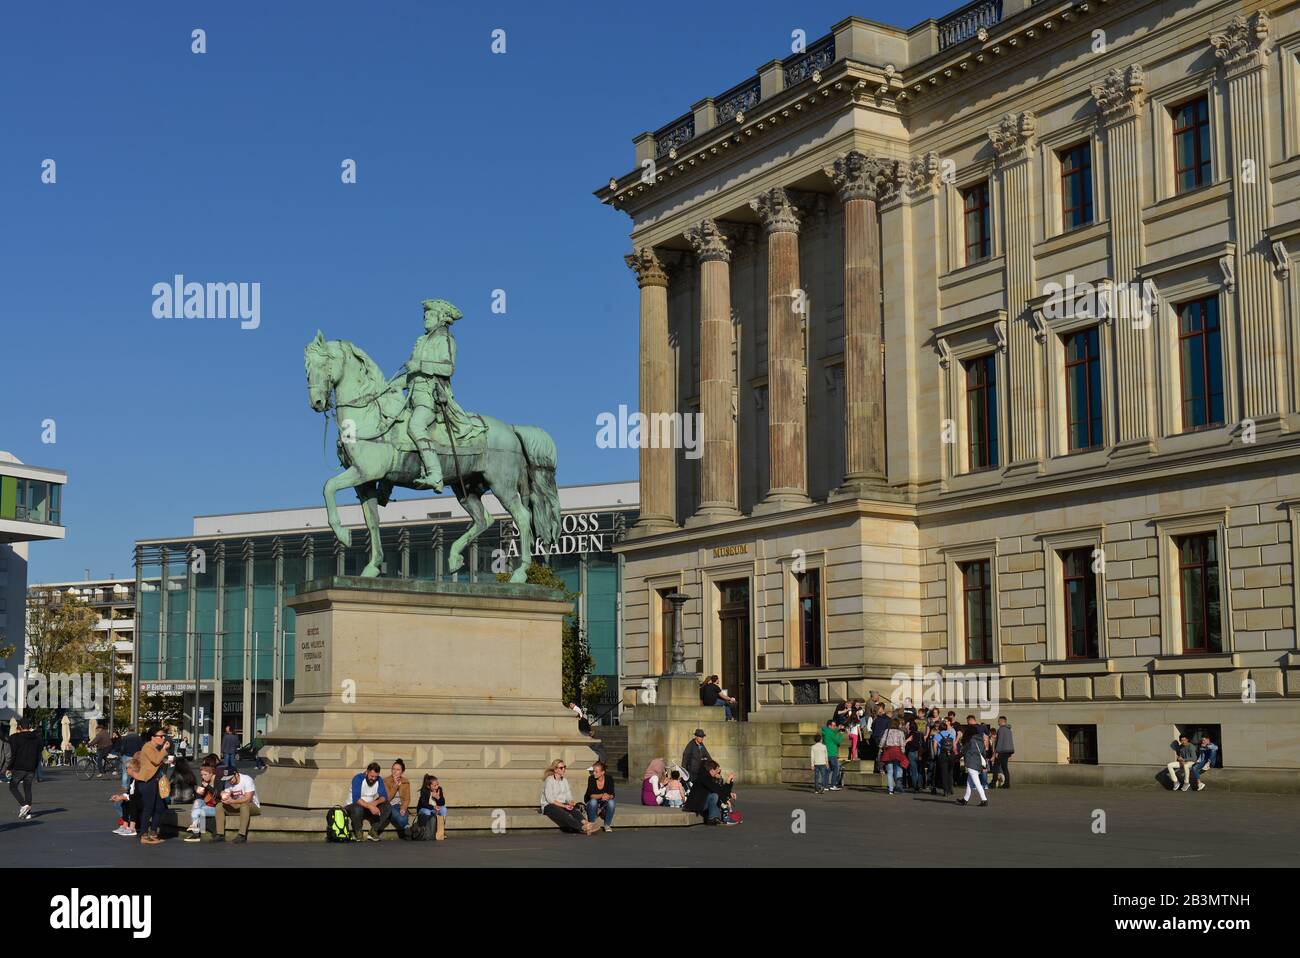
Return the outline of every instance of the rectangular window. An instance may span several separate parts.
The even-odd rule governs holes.
[[[1174,179],[1176,196],[1209,184],[1211,180],[1211,152],[1208,98],[1203,95],[1171,109],[1175,172]]]
[[[1097,579],[1092,567],[1092,548],[1084,547],[1061,552],[1064,596],[1064,619],[1067,659],[1095,659],[1099,657]]]
[[[1062,197],[1062,221],[1064,229],[1071,230],[1093,223],[1093,193],[1090,143],[1084,142],[1059,153]]]
[[[1178,306],[1182,420],[1184,429],[1189,431],[1222,425],[1224,421],[1224,392],[1222,350],[1217,297],[1207,297]]]
[[[1065,371],[1068,417],[1067,427],[1069,450],[1073,452],[1096,448],[1102,445],[1102,407],[1101,370],[1098,327],[1093,327],[1064,337]]]
[[[964,625],[966,645],[966,664],[992,664],[992,606],[990,560],[976,560],[959,566],[962,576]]]
[[[1222,640],[1219,571],[1217,556],[1217,536],[1214,531],[1175,538],[1178,552],[1183,648],[1184,654],[1222,652]]]
[[[989,182],[985,181],[962,191],[966,263],[970,264],[991,257],[991,245],[989,197]]]
[[[968,469],[972,471],[995,467],[999,464],[996,362],[994,353],[965,362],[968,460]]]
[[[820,602],[820,570],[812,569],[796,575],[799,585],[799,620],[800,664],[804,666],[822,666],[822,656]]]
[[[1068,764],[1085,764],[1094,765],[1098,764],[1097,734],[1095,725],[1064,725],[1059,727],[1068,745]]]
[[[660,623],[661,637],[661,674],[667,674],[671,672],[672,666],[672,654],[676,623],[675,606],[666,599],[668,595],[672,594],[677,590],[670,588],[658,590],[661,609]]]

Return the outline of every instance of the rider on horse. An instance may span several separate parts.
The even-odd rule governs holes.
[[[407,430],[420,458],[422,473],[414,485],[440,492],[443,487],[443,476],[434,441],[434,428],[440,421],[452,441],[468,445],[482,434],[484,427],[480,419],[468,416],[454,399],[450,383],[455,367],[456,345],[449,326],[463,315],[455,306],[444,300],[423,300],[425,334],[416,341],[410,359],[388,385],[406,385],[410,412]]]

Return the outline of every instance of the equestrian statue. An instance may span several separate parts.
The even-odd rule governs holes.
[[[423,301],[425,333],[415,342],[410,358],[391,379],[354,342],[325,339],[320,330],[304,351],[310,407],[328,416],[333,409],[339,432],[337,451],[343,471],[326,482],[323,490],[330,528],[345,547],[351,546],[351,532],[340,524],[335,497],[339,489],[354,488],[361,503],[370,541],[370,558],[361,575],[379,576],[384,558],[379,531],[378,506],[387,504],[395,487],[440,491],[450,486],[473,524],[451,545],[447,569],[453,573],[464,566],[463,550],[494,522],[481,499],[490,490],[519,527],[520,560],[509,581],[524,582],[534,543],[553,546],[560,532],[560,506],[555,478],[557,455],[553,439],[539,427],[509,424],[489,416],[467,413],[454,398],[450,382],[455,369],[456,347],[450,326],[463,315],[452,303],[438,299]]]

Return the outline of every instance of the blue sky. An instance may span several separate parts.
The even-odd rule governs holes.
[[[465,407],[547,428],[558,442],[562,485],[635,478],[636,452],[595,447],[595,416],[637,400],[637,289],[624,264],[629,221],[590,195],[599,184],[632,168],[632,136],[656,128],[789,52],[791,31],[803,28],[811,42],[848,14],[907,25],[956,5],[913,3],[904,22],[889,5],[815,1],[692,5],[680,20],[671,5],[485,2],[471,9],[445,2],[76,2],[4,5],[0,15],[0,446],[27,462],[67,470],[65,541],[32,546],[31,581],[129,574],[135,538],[188,533],[193,515],[314,504],[337,463],[322,451],[322,419],[307,407],[301,349],[319,327],[330,338],[353,338],[390,372],[404,360],[420,329],[420,299],[443,296],[462,307],[456,392]],[[196,282],[260,282],[261,327],[243,331],[235,321],[153,318],[151,288],[179,273]],[[340,183],[340,163],[357,161],[357,184]],[[207,53],[191,53],[191,30],[206,29]],[[505,316],[490,312],[492,289],[508,295]],[[491,53],[491,31],[506,30],[506,54]],[[40,183],[45,158],[57,163],[57,183]],[[45,419],[57,423],[57,443],[40,442]]]

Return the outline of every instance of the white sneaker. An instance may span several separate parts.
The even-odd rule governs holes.
[[[836,791],[841,790],[841,786],[831,786],[829,790],[832,791]]]
[[[1191,787],[1189,783],[1185,783],[1182,787],[1182,791],[1189,791]]]
[[[137,833],[132,829],[124,825],[114,830],[114,834],[121,836],[133,836]]]
[[[1204,782],[1199,782],[1198,781],[1196,790],[1198,791],[1202,790],[1206,787],[1205,786]]]
[[[18,812],[18,818],[21,820],[30,817],[31,807],[30,805],[22,805]]]

